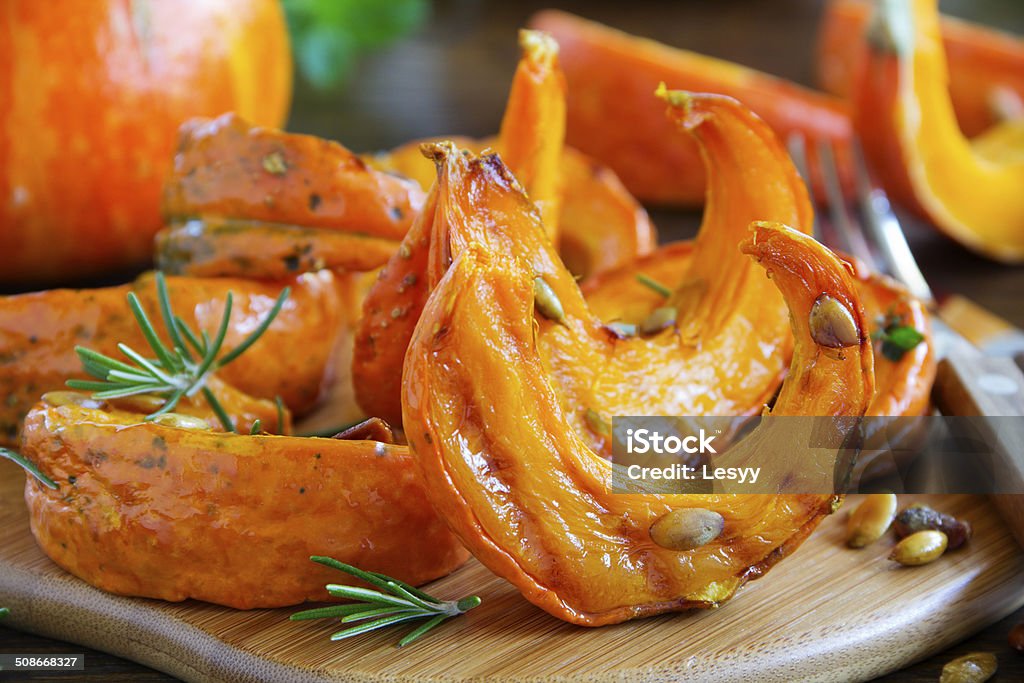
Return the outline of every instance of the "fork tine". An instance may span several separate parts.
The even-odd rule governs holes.
[[[915,259],[899,223],[884,192],[874,183],[867,167],[859,141],[854,140],[852,152],[858,199],[866,226],[866,234],[875,246],[881,261],[882,270],[903,283],[915,297],[919,298],[930,308],[935,305],[935,298]]]
[[[832,224],[841,250],[863,261],[873,267],[875,263],[875,257],[864,237],[863,233],[858,229],[856,220],[851,215],[844,196],[837,168],[834,151],[830,142],[822,139],[816,147],[819,170],[821,174]]]
[[[812,182],[810,176],[807,154],[806,139],[800,131],[793,131],[787,137],[786,146],[791,159],[796,169],[813,197]],[[822,234],[820,221],[815,210],[814,224],[812,228],[812,235],[821,242]]]

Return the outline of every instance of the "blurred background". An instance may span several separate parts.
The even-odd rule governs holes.
[[[825,0],[635,0],[631,2],[521,0],[516,2],[473,0],[393,0],[385,3],[366,0],[284,0],[298,72],[288,129],[336,139],[358,152],[385,149],[416,138],[456,133],[473,136],[490,135],[497,131],[518,53],[516,33],[536,11],[549,7],[562,9],[625,31],[674,46],[734,61],[814,88],[815,38]],[[940,0],[941,11],[1016,33],[1024,33],[1024,3],[1019,0]],[[362,6],[362,11],[351,10],[350,18],[365,23],[374,41],[359,41],[349,37],[367,30],[345,21],[339,8]],[[333,45],[362,47],[329,48],[331,35],[337,37]]]

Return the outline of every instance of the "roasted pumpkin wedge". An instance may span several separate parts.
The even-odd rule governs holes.
[[[491,150],[499,152],[541,212],[544,228],[574,273],[584,276],[626,264],[656,248],[656,234],[646,212],[624,187],[614,172],[573,148],[564,145],[566,86],[557,57],[559,47],[545,32],[520,31],[522,55],[511,88],[499,135],[482,140],[454,137],[413,141],[391,151],[366,157],[373,166],[414,179],[425,189],[429,189],[436,177],[436,168],[420,151],[421,145],[450,139],[463,149],[476,153]]]
[[[222,382],[257,398],[273,401],[278,395],[298,415],[313,409],[333,377],[335,345],[340,334],[351,327],[359,308],[350,285],[339,286],[339,277],[327,272],[303,274],[286,282],[268,283],[226,278],[211,279],[168,277],[168,289],[177,309],[189,324],[214,336],[224,310],[224,300],[228,290],[234,294],[234,308],[224,347],[231,348],[244,339],[271,307],[285,285],[291,286],[291,295],[267,332],[246,354],[217,373]],[[53,290],[0,298],[0,391],[8,398],[0,404],[0,443],[16,445],[19,423],[32,405],[46,392],[63,390],[68,378],[87,378],[73,347],[80,345],[117,357],[119,341],[137,349],[146,348],[146,341],[124,303],[128,291],[137,294],[144,309],[156,317],[158,309],[154,279],[146,274],[129,285],[89,290]],[[244,408],[250,401],[233,401],[244,425],[258,416],[269,431],[277,418],[266,414],[266,409]]]
[[[248,436],[197,429],[187,420],[142,423],[143,414],[65,402],[55,406],[43,400],[26,417],[22,453],[59,485],[54,491],[30,477],[25,485],[31,528],[41,548],[61,567],[96,587],[113,593],[178,601],[192,598],[240,609],[276,607],[329,598],[323,587],[344,579],[309,563],[310,555],[326,555],[418,585],[449,573],[463,563],[468,555],[431,507],[408,449],[387,443],[262,435]]]
[[[567,142],[611,167],[634,195],[642,200],[665,204],[700,205],[705,199],[704,169],[696,146],[684,137],[676,136],[649,94],[662,80],[673,88],[717,93],[735,97],[756,112],[781,136],[797,130],[812,139],[830,139],[843,151],[849,140],[851,128],[844,103],[839,99],[739,65],[636,37],[562,11],[544,10],[530,19],[530,27],[551,33],[561,46],[561,59],[568,86]]]
[[[948,71],[939,29],[937,0],[909,0],[880,4],[869,34],[869,44],[856,95],[856,122],[867,156],[892,195],[920,211],[938,228],[967,247],[990,258],[1007,262],[1024,262],[1024,198],[1019,190],[1024,186],[1024,160],[1021,154],[1004,153],[1001,161],[991,159],[991,153],[977,151],[959,129],[947,87]]]
[[[539,341],[546,331],[581,327],[576,319],[553,319],[550,304],[537,294],[536,281],[550,275],[530,262],[477,242],[460,251],[431,295],[419,321],[406,360],[403,401],[406,432],[433,504],[478,560],[517,587],[527,599],[557,617],[581,625],[598,626],[673,610],[719,605],[746,581],[761,575],[798,546],[839,500],[832,495],[664,495],[611,493],[611,466],[574,430],[558,376],[566,371],[541,349]],[[776,225],[760,224],[743,248],[766,269],[790,306],[796,348],[790,373],[772,413],[783,415],[862,415],[872,395],[872,357],[867,325],[850,272],[836,257],[804,234]],[[812,311],[824,296],[835,303],[851,334],[836,340],[812,322]],[[717,522],[717,532],[684,547],[675,543],[674,529],[696,514]],[[693,376],[679,375],[674,386],[685,389]],[[576,304],[561,296],[566,309]]]
[[[777,291],[765,285],[756,266],[736,249],[752,220],[771,219],[809,230],[813,220],[807,193],[785,150],[766,124],[737,102],[728,97],[664,91],[671,119],[695,138],[704,150],[709,180],[708,204],[692,261],[672,279],[670,298],[654,294],[618,311],[613,317],[641,327],[657,308],[674,317],[648,338],[621,339],[586,307],[574,279],[543,232],[538,214],[522,204],[523,192],[497,155],[467,156],[444,144],[426,148],[439,164],[439,174],[422,219],[415,224],[366,301],[355,348],[353,371],[359,403],[368,412],[392,419],[399,414],[398,370],[428,288],[439,279],[452,255],[475,240],[530,260],[562,303],[567,324],[541,332],[543,352],[567,367],[559,376],[571,418],[584,434],[594,414],[740,415],[758,413],[777,390],[793,344],[785,307]],[[595,446],[605,437],[591,428]],[[679,386],[678,377],[692,378],[686,386]]]
[[[1024,115],[1024,39],[989,27],[942,15],[940,22],[941,36],[949,67],[949,90],[958,123],[965,135],[975,136],[1008,118]],[[865,49],[864,32],[869,22],[872,3],[866,0],[829,0],[824,7],[824,14],[818,36],[817,57],[818,80],[823,89],[844,99],[852,96],[857,80],[856,72]]]
[[[371,169],[362,158],[333,141],[253,126],[231,113],[213,120],[197,119],[183,124],[171,175],[165,187],[162,209],[169,227],[157,237],[158,260],[164,271],[197,275],[272,278],[300,272],[300,268],[316,265],[353,270],[368,270],[383,264],[422,207],[423,193],[416,183]],[[317,237],[323,231],[323,245]]]

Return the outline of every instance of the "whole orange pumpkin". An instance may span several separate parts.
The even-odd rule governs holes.
[[[187,118],[235,111],[257,125],[282,126],[290,103],[292,63],[284,16],[278,0],[6,0],[0,4],[0,284],[49,284],[141,266],[151,261],[153,234],[160,228],[159,201],[163,178],[169,169],[178,127]]]

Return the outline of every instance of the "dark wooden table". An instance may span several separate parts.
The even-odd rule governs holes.
[[[813,84],[813,41],[822,3],[815,0],[748,0],[629,2],[480,2],[472,0],[436,1],[430,22],[408,41],[364,59],[344,90],[317,93],[298,82],[289,129],[331,137],[357,150],[383,149],[413,138],[454,133],[482,136],[496,131],[516,58],[515,31],[538,8],[554,5],[657,40],[743,63],[809,85]],[[944,293],[962,293],[1019,326],[1024,326],[1024,269],[998,265],[973,256],[923,225],[909,224],[910,239],[927,277]],[[1024,619],[1022,610],[949,650],[880,680],[889,681],[937,681],[944,662],[970,651],[996,652],[1000,665],[997,681],[1024,681],[1024,659],[1007,646],[1007,634],[1014,624]],[[87,671],[83,674],[0,674],[0,680],[150,682],[175,680],[169,676],[102,653],[86,650]],[[1007,0],[957,0],[942,3],[943,10],[1024,34],[1024,4]],[[81,653],[85,648],[0,628],[0,653]],[[699,221],[699,214],[659,210],[652,214],[665,240],[691,237]]]

